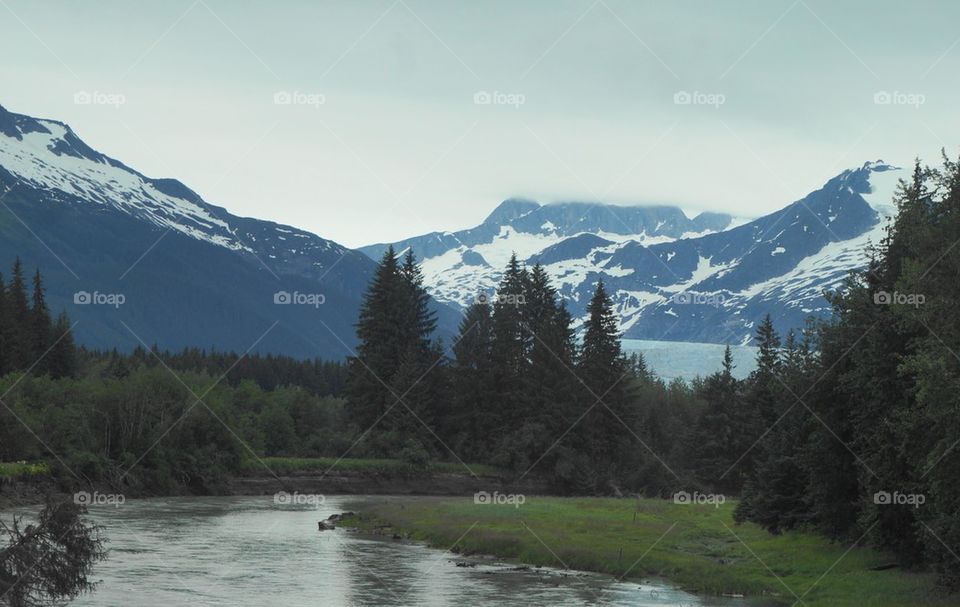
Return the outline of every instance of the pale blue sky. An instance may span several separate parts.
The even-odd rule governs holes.
[[[0,0],[0,103],[12,111],[65,120],[92,146],[152,176],[176,176],[213,203],[240,214],[290,223],[351,246],[477,224],[502,198],[519,195],[542,200],[604,200],[617,203],[675,203],[689,209],[722,210],[749,217],[769,212],[805,194],[841,170],[874,158],[908,163],[916,154],[934,160],[941,146],[959,150],[960,5],[954,2],[779,0],[716,2],[593,0],[550,2],[463,2],[411,0],[360,2],[246,2],[175,0],[149,3]],[[121,106],[74,103],[76,92],[123,96]],[[291,105],[274,103],[277,92],[299,93]],[[474,103],[477,92],[499,93],[490,104]],[[681,93],[698,93],[690,104],[674,103]]]

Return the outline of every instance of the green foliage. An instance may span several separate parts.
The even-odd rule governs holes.
[[[264,473],[265,467],[277,474],[302,473],[306,472],[323,473],[346,472],[388,477],[421,476],[425,473],[468,473],[463,463],[432,461],[427,463],[426,467],[415,468],[410,464],[398,459],[345,458],[333,457],[310,458],[294,457],[264,457],[259,460],[251,458],[244,460],[241,464],[241,473],[257,475]],[[468,464],[469,470],[480,476],[503,477],[506,471],[492,466],[481,464]]]
[[[43,462],[30,463],[25,461],[20,461],[16,462],[0,462],[0,478],[14,478],[22,476],[26,477],[37,476],[42,476],[48,474],[50,470],[47,464]]]
[[[96,375],[58,379],[10,374],[0,379],[0,392],[9,392],[3,400],[10,408],[0,408],[0,461],[46,461],[54,475],[68,483],[104,482],[132,494],[161,494],[186,490],[201,493],[219,492],[227,478],[239,471],[241,459],[253,451],[260,456],[287,455],[313,456],[342,454],[354,438],[342,415],[342,401],[329,397],[316,397],[296,388],[281,388],[267,392],[251,381],[232,387],[205,374],[182,374],[177,378],[161,366],[134,366],[124,378]],[[35,436],[45,437],[42,445]]]
[[[0,521],[0,597],[5,605],[20,607],[56,604],[65,599],[74,599],[82,593],[93,589],[96,583],[89,579],[93,565],[106,556],[98,528],[87,524],[79,517],[85,510],[70,500],[59,502],[48,501],[35,524],[22,525],[21,517],[15,517],[10,525]]]

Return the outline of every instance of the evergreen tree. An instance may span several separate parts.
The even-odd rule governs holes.
[[[46,370],[54,379],[75,376],[77,369],[77,360],[76,349],[69,320],[63,311],[58,317],[52,329],[53,344],[46,358],[47,363]],[[125,364],[122,358],[120,364]],[[119,378],[127,375],[118,375]]]
[[[0,376],[4,375],[10,371],[12,367],[11,353],[12,339],[12,327],[11,316],[8,303],[7,289],[1,272],[0,274]]]
[[[511,258],[497,291],[493,306],[492,347],[491,351],[494,379],[498,394],[497,401],[491,404],[496,425],[493,430],[496,434],[496,441],[504,447],[502,452],[510,454],[509,435],[523,417],[527,368],[529,364],[528,356],[533,337],[525,325],[525,308],[529,276],[526,269],[521,267],[514,253]]]
[[[543,470],[552,470],[554,454],[548,451],[557,436],[561,435],[576,418],[568,419],[572,402],[571,395],[578,387],[573,373],[575,344],[571,318],[565,307],[561,304],[545,270],[538,263],[529,274],[523,305],[523,329],[529,349],[528,360],[523,377],[523,392],[516,406],[517,421],[509,440],[513,450],[511,466],[525,471],[536,463]]]
[[[930,197],[930,221],[915,260],[905,264],[899,287],[902,293],[922,294],[925,298],[922,305],[897,306],[895,310],[907,326],[922,325],[927,330],[915,339],[916,351],[904,359],[903,371],[916,378],[916,402],[911,415],[901,418],[900,429],[905,439],[903,449],[915,451],[913,478],[922,480],[913,487],[926,495],[923,518],[929,529],[922,529],[920,535],[924,543],[925,555],[939,572],[944,583],[951,588],[960,588],[960,567],[953,554],[960,543],[960,460],[956,448],[960,435],[960,422],[957,415],[960,408],[960,363],[953,354],[960,346],[960,327],[957,322],[956,303],[960,294],[960,284],[957,279],[960,262],[955,254],[943,254],[960,240],[960,164],[944,155],[942,170],[931,175],[935,191],[941,195]]]
[[[433,430],[426,427],[444,398],[442,370],[437,368],[442,352],[429,341],[436,321],[428,306],[429,298],[422,284],[422,278],[412,253],[408,252],[401,267],[392,246],[382,256],[361,307],[357,329],[359,343],[355,356],[349,360],[346,390],[351,418],[357,423],[361,432],[371,431],[367,443],[372,455],[396,456],[401,449],[427,450],[431,448]]]
[[[757,360],[757,366],[749,379],[747,398],[751,400],[754,407],[759,411],[763,421],[768,427],[776,422],[777,416],[778,402],[781,398],[782,386],[778,378],[780,370],[780,339],[774,328],[771,317],[767,314],[757,329],[755,339],[758,345]]]
[[[404,306],[408,299],[408,292],[403,285],[397,258],[391,245],[383,255],[375,271],[374,276],[361,305],[357,327],[357,335],[360,342],[356,349],[356,356],[350,358],[346,389],[351,419],[356,423],[362,432],[373,426],[387,411],[397,406],[396,397],[392,396],[388,387],[399,366],[402,353],[405,349],[403,338],[409,318]]]
[[[808,494],[809,480],[803,461],[803,451],[808,432],[808,412],[800,405],[789,407],[790,400],[784,398],[778,410],[778,419],[757,446],[757,465],[754,477],[747,484],[743,498],[737,508],[736,516],[738,520],[751,519],[775,533],[804,525],[811,518]],[[785,392],[789,395],[802,394],[814,380],[812,356],[806,343],[798,344],[792,329],[787,336],[780,365]]]
[[[597,285],[587,309],[588,315],[577,369],[577,373],[585,388],[581,395],[580,410],[589,412],[581,423],[583,430],[583,445],[591,458],[598,490],[614,489],[624,470],[630,466],[638,447],[633,436],[636,420],[630,407],[626,378],[629,373],[626,359],[621,350],[617,316],[614,312],[612,302],[601,279]]]
[[[430,297],[423,285],[423,278],[421,270],[417,263],[412,249],[408,249],[399,272],[404,280],[404,285],[408,292],[407,296],[410,300],[405,309],[409,317],[408,322],[402,328],[410,332],[403,340],[409,343],[423,352],[429,351],[432,345],[432,337],[436,327],[436,314],[430,308]]]
[[[32,352],[31,343],[31,318],[21,259],[17,257],[13,266],[11,281],[7,293],[8,312],[10,320],[9,345],[9,362],[12,369],[23,370],[30,366],[34,361],[31,357]]]
[[[46,304],[43,283],[38,269],[33,277],[33,296],[32,307],[30,311],[30,358],[34,361],[38,361],[34,372],[41,373],[47,370],[47,363],[44,356],[51,343],[51,333],[53,329],[51,317]]]
[[[490,461],[490,443],[500,422],[495,417],[494,404],[498,397],[494,376],[492,357],[493,331],[490,306],[484,298],[479,299],[467,309],[459,328],[459,334],[453,346],[454,358],[451,371],[452,386],[451,390],[452,410],[447,418],[447,425],[442,435],[446,437],[449,445],[463,458],[468,458],[472,461]]]
[[[721,370],[705,379],[701,391],[707,406],[697,424],[688,448],[692,458],[692,466],[696,477],[702,485],[726,494],[737,494],[741,490],[750,469],[750,449],[757,433],[759,414],[750,401],[744,398],[740,381],[735,378],[732,372],[734,367],[731,348],[726,346]]]

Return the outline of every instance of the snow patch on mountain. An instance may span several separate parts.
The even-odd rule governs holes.
[[[908,177],[901,168],[885,164],[881,161],[867,163],[863,166],[871,171],[870,182],[870,193],[860,193],[865,201],[882,216],[892,216],[895,211],[895,205],[893,199],[899,187],[900,181]]]
[[[141,216],[164,228],[177,230],[197,239],[204,239],[224,247],[235,249],[245,248],[230,234],[228,224],[202,205],[163,192],[154,183],[119,163],[105,156],[84,154],[85,150],[76,150],[72,142],[72,131],[62,123],[46,120],[36,120],[42,129],[22,131],[20,139],[0,135],[0,166],[31,187],[121,209],[132,215]]]

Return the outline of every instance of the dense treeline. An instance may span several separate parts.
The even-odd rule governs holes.
[[[419,454],[458,461],[488,463],[513,471],[519,476],[533,475],[547,478],[559,492],[617,494],[629,489],[662,495],[691,478],[683,473],[684,443],[677,440],[700,416],[703,406],[698,381],[692,387],[680,381],[668,385],[649,374],[641,357],[627,358],[620,348],[617,317],[603,283],[599,282],[590,304],[581,342],[576,339],[574,321],[540,265],[528,270],[513,257],[494,296],[481,295],[465,312],[459,333],[448,352],[430,339],[435,322],[426,305],[427,297],[415,259],[409,250],[401,261],[391,248],[383,255],[361,311],[358,332],[361,344],[350,362],[346,389],[348,417],[361,429],[361,439],[352,454],[391,457]]]
[[[755,453],[756,465],[737,513],[740,518],[754,520],[774,531],[811,525],[836,538],[855,539],[865,536],[896,555],[903,564],[933,563],[949,586],[960,587],[960,563],[955,555],[960,543],[960,371],[960,317],[956,309],[960,294],[960,261],[955,247],[960,240],[960,166],[945,157],[941,169],[916,166],[911,180],[902,184],[895,201],[899,209],[884,241],[873,250],[869,267],[849,279],[845,289],[832,297],[833,318],[810,335],[810,345],[782,355],[773,370],[779,381],[767,382],[779,421],[761,440]]]
[[[73,378],[25,377],[16,373],[0,378],[0,390],[5,406],[0,409],[0,461],[47,460],[57,475],[67,481],[104,482],[128,494],[154,494],[175,493],[187,490],[200,493],[217,492],[223,481],[240,470],[243,461],[265,456],[337,456],[347,450],[352,438],[350,426],[342,416],[342,400],[331,397],[318,397],[294,386],[265,391],[249,379],[234,387],[213,376],[189,372],[174,374],[160,365],[141,365],[121,377],[91,373]]]
[[[347,449],[356,430],[344,417],[342,400],[336,397],[345,382],[345,364],[316,360],[302,361],[283,356],[233,353],[188,349],[174,353],[139,347],[130,353],[90,351],[75,346],[68,318],[63,313],[53,322],[45,301],[41,273],[34,274],[32,294],[26,287],[20,260],[15,261],[9,285],[0,278],[0,404],[0,461],[45,461],[66,482],[105,483],[132,494],[188,491],[215,492],[227,477],[238,472],[243,461],[268,456],[338,456]]]
[[[361,313],[358,333],[362,343],[348,365],[346,415],[362,432],[352,454],[391,457],[409,453],[461,461],[493,464],[522,476],[530,474],[549,480],[556,491],[564,493],[669,495],[678,490],[710,490],[738,496],[753,477],[759,461],[757,442],[780,415],[783,380],[803,390],[813,355],[806,341],[799,342],[791,332],[783,346],[768,317],[757,330],[758,367],[746,381],[735,380],[729,347],[721,371],[703,380],[664,382],[649,372],[641,355],[626,356],[621,349],[617,317],[603,281],[598,281],[583,326],[576,326],[542,266],[524,267],[513,256],[494,295],[481,294],[465,312],[458,335],[447,353],[441,343],[430,343],[434,321],[424,302],[426,295],[412,251],[401,261],[391,248],[382,257]]]
[[[130,354],[122,354],[117,351],[80,350],[81,367],[95,368],[105,374],[123,377],[133,368],[160,364],[178,372],[190,372],[219,377],[231,386],[236,386],[245,380],[252,380],[261,388],[268,391],[285,386],[296,386],[318,396],[339,396],[343,389],[346,376],[346,367],[341,361],[326,361],[319,359],[301,360],[286,356],[271,354],[248,353],[242,356],[233,352],[221,352],[214,349],[186,348],[178,352],[162,351],[155,346],[148,349],[138,345]]]
[[[27,286],[22,263],[18,257],[13,264],[10,281],[8,285],[0,274],[0,375],[16,371],[30,370],[39,374],[48,374],[54,378],[72,375],[75,371],[75,350],[70,329],[70,324],[65,314],[60,314],[54,321],[46,303],[45,292],[39,270],[34,274],[32,282],[32,296]]]

